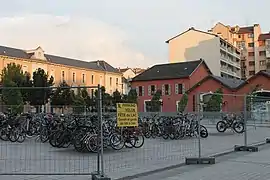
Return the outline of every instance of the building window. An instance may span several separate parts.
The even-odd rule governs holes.
[[[248,52],[248,56],[253,57],[254,56],[254,52]]]
[[[110,86],[112,86],[112,77],[110,77]]]
[[[82,74],[82,83],[85,83],[85,74]]]
[[[253,33],[249,33],[251,34],[248,34],[248,38],[254,38],[254,34]]]
[[[139,86],[138,90],[139,92],[138,91],[138,96],[144,96],[144,87],[143,86]]]
[[[175,84],[175,93],[178,94],[183,94],[184,92],[184,84]]]
[[[170,95],[171,91],[170,93],[170,85],[169,84],[165,84],[164,87],[164,95]]]
[[[248,43],[248,47],[254,47],[254,43]]]
[[[91,78],[91,83],[94,84],[94,75],[92,75]]]
[[[156,91],[156,86],[155,85],[151,85],[151,95],[154,95]]]
[[[75,82],[76,76],[75,78],[75,73],[73,73],[72,78],[73,84]]]
[[[251,76],[255,75],[255,71],[249,71],[249,75]]]
[[[255,61],[249,61],[249,66],[255,66]]]
[[[196,106],[195,99],[196,98],[194,94],[192,100],[192,104],[193,112],[197,111],[196,110]]]
[[[265,45],[265,41],[259,41],[259,45],[260,47],[264,47]]]
[[[241,38],[241,34],[240,35],[239,33],[238,38]]]
[[[116,86],[118,86],[118,78],[116,78]]]
[[[266,51],[259,51],[259,56],[266,56]]]
[[[65,81],[65,73],[66,72],[62,71],[62,81]]]
[[[266,65],[266,61],[265,60],[261,60],[263,61],[260,61],[260,66],[265,66]]]

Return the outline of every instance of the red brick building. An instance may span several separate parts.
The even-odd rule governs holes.
[[[187,111],[191,112],[196,110],[196,94],[202,93],[215,92],[218,88],[222,88],[223,92],[223,96],[222,111],[238,112],[243,110],[244,95],[250,93],[255,90],[266,96],[266,95],[270,97],[270,72],[265,71],[261,71],[245,81],[214,76],[210,72],[208,67],[202,59],[197,61],[194,61],[179,63],[155,65],[133,79],[132,84],[132,88],[136,88],[138,96],[138,104],[139,112],[146,112],[146,102],[151,100],[152,97],[158,89],[162,90],[162,95],[161,100],[163,104],[161,111],[164,112],[173,112],[177,111],[177,107],[178,101],[180,101],[184,93],[188,93],[188,100]]]
[[[157,90],[162,90],[162,96],[161,100],[163,104],[161,111],[164,112],[176,112],[177,108],[178,101],[180,101],[183,94],[192,87],[198,82],[206,77],[211,74],[210,70],[206,64],[203,60],[199,60],[193,61],[179,63],[175,63],[156,65],[148,69],[144,72],[132,79],[132,88],[136,88],[138,96],[138,104],[139,112],[146,112],[146,102],[150,100]]]

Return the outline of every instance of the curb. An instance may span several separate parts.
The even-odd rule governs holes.
[[[145,172],[140,173],[133,175],[123,177],[119,178],[114,179],[116,180],[129,180],[138,178],[143,177],[160,172],[177,168],[184,166],[186,166],[185,162],[174,165],[173,165],[163,168],[161,168]],[[225,151],[217,153],[215,153],[208,156],[210,157],[215,157],[215,158],[230,154],[236,151],[232,150],[234,149]],[[257,143],[253,143],[249,145],[254,146],[258,146],[256,147],[262,146],[268,144],[265,142],[259,142]]]

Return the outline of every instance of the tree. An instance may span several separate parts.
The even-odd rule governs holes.
[[[178,103],[178,112],[184,112],[188,103],[188,96],[185,92],[185,95],[184,93],[181,99]]]
[[[138,98],[137,94],[136,89],[131,89],[128,94],[127,96],[123,96],[123,101],[129,103],[136,103],[137,105],[137,98]]]
[[[24,77],[25,75],[24,80],[22,84],[23,87],[30,87],[28,88],[30,89],[22,89],[21,93],[22,93],[24,103],[29,102],[30,102],[31,96],[31,92],[32,91],[30,88],[31,87],[33,86],[33,80],[32,82],[30,73],[26,72],[25,71]]]
[[[106,90],[104,86],[101,87],[102,101],[102,106],[105,108],[111,105],[112,98],[111,98],[110,94],[106,93]],[[95,102],[97,102],[98,98],[98,90],[96,90],[95,93]]]
[[[86,88],[83,88],[81,91],[82,98],[83,98],[85,102],[85,106],[86,104],[88,111],[89,109],[89,107],[92,106],[92,100]]]
[[[51,104],[57,106],[62,106],[62,107],[70,105],[73,103],[73,98],[74,94],[72,90],[71,90],[69,85],[64,81],[65,82],[60,83],[56,90],[54,91],[52,96],[51,99]]]
[[[33,73],[33,87],[44,87],[44,89],[33,89],[31,93],[30,104],[33,105],[43,105],[47,103],[49,98],[52,94],[53,91],[49,87],[53,86],[54,77],[53,79],[52,75],[49,79],[48,75],[43,69],[39,68],[34,72]]]
[[[73,112],[77,114],[81,114],[81,113],[85,112],[86,108],[86,104],[84,98],[82,96],[82,90],[79,88],[77,92],[77,94],[74,94],[73,101]]]
[[[221,88],[218,88],[213,94],[210,99],[206,104],[206,106],[205,110],[209,112],[218,112],[222,109],[221,108],[223,101],[223,92]]]
[[[10,63],[12,64],[8,64],[2,71],[1,79],[3,87],[22,87],[25,77],[22,70],[20,65],[16,65],[15,63]],[[4,89],[2,92],[2,98],[5,104],[8,105],[9,108],[11,108],[12,112],[16,114],[17,113],[21,113],[23,109],[23,99],[22,94],[20,89]]]
[[[113,107],[114,105],[115,107],[117,103],[121,103],[122,102],[122,98],[121,94],[117,89],[114,93],[113,91],[112,100]]]
[[[155,94],[153,96],[150,102],[147,102],[147,111],[154,112],[159,112],[161,111],[161,107],[162,103],[160,100],[161,98],[162,92],[161,90],[157,90]]]

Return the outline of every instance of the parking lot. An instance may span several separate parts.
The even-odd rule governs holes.
[[[51,147],[48,143],[41,143],[37,142],[33,139],[29,139],[23,143],[0,142],[0,149],[1,153],[0,164],[0,168],[1,180],[33,179],[42,180],[43,178],[50,179],[74,179],[74,175],[84,175],[75,177],[80,180],[89,179],[90,174],[97,169],[97,159],[96,154],[90,153],[78,153],[71,148],[61,149]],[[104,161],[105,173],[113,179],[137,174],[183,163],[186,157],[193,157],[198,156],[198,139],[194,138],[179,140],[165,140],[158,138],[156,139],[145,139],[145,143],[143,147],[138,149],[124,149],[120,151],[105,150]],[[215,126],[208,126],[209,133],[209,137],[205,139],[201,139],[202,155],[207,156],[226,151],[232,150],[235,145],[244,145],[244,135],[229,131],[225,133],[217,133]],[[259,127],[249,126],[247,132],[249,144],[261,142],[270,136],[270,132],[268,127]],[[17,176],[11,176],[12,173]]]

